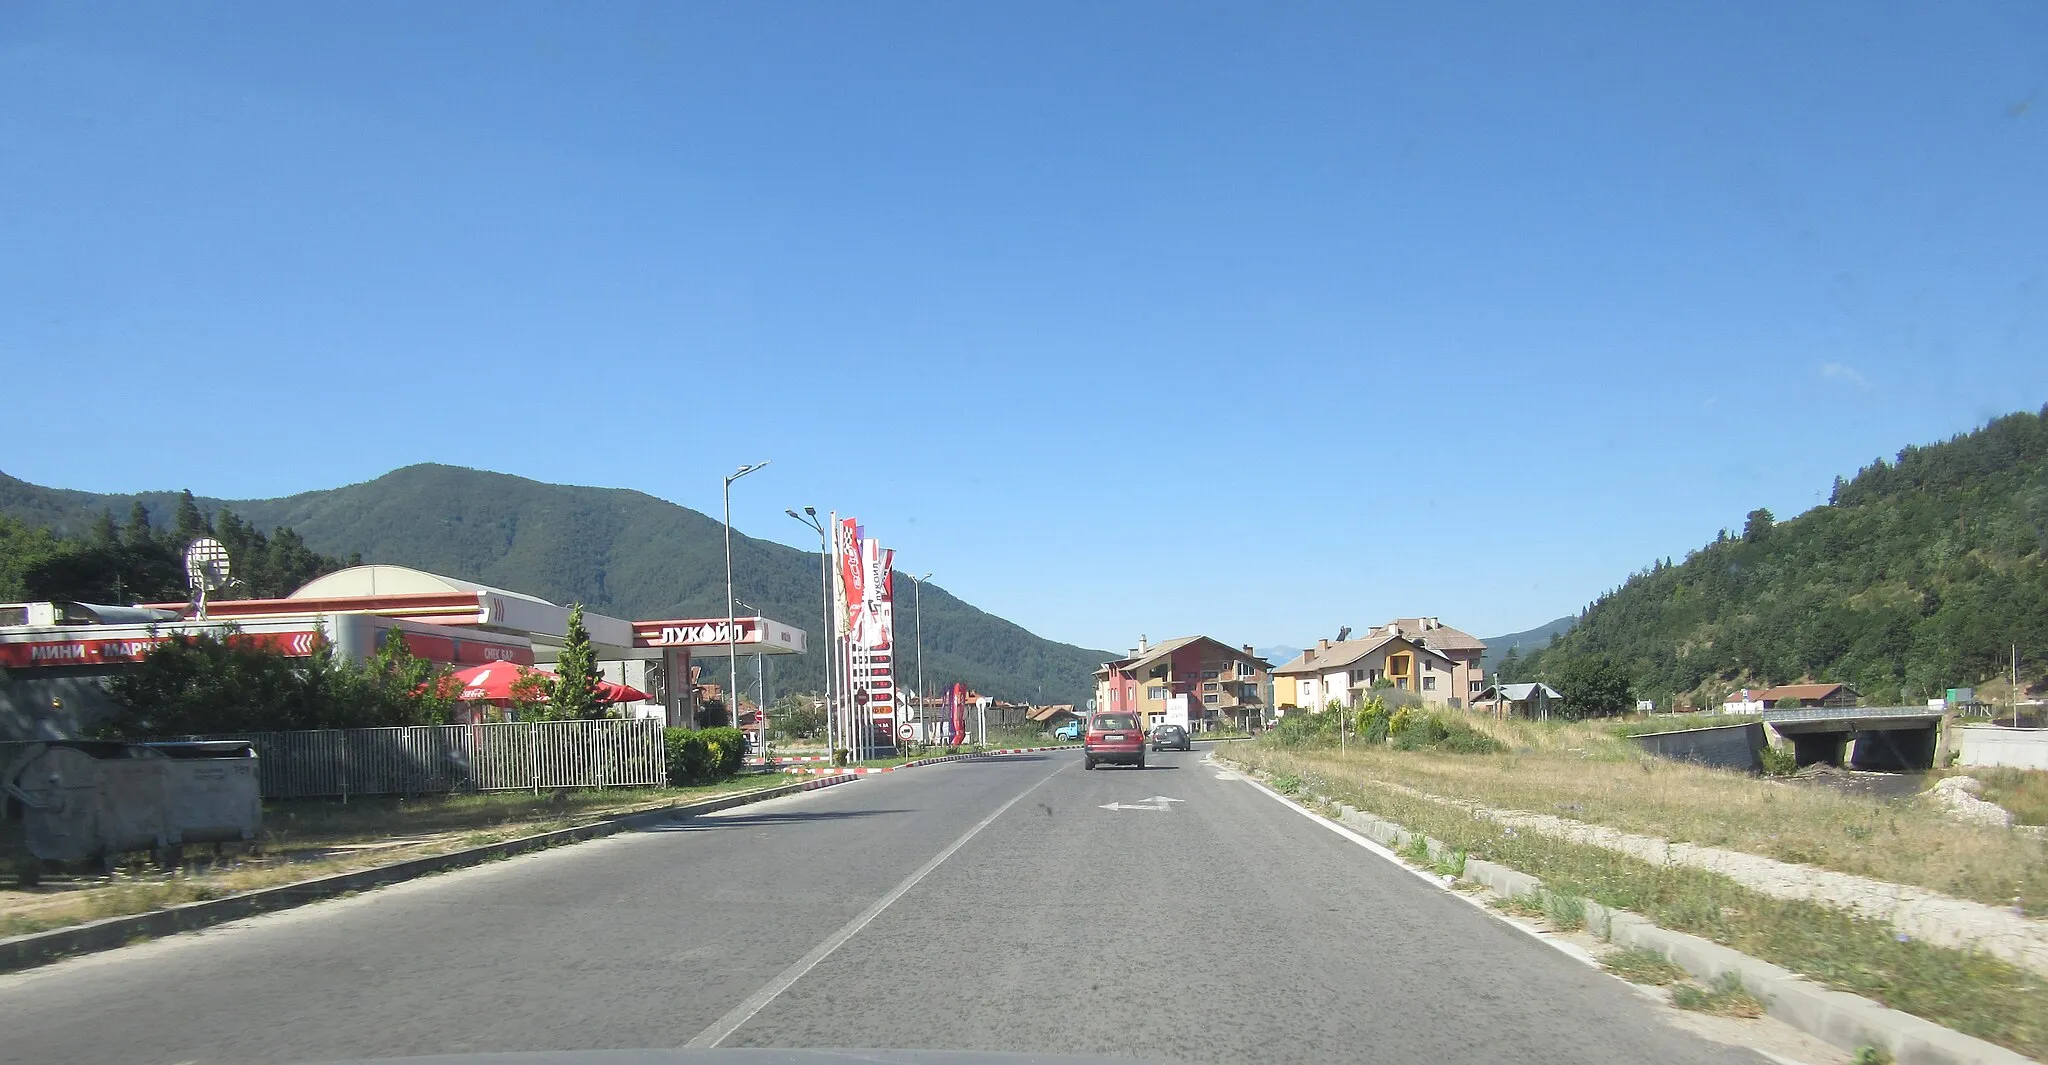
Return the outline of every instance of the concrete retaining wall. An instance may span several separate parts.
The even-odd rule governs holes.
[[[2017,729],[1999,726],[1979,725],[1959,728],[1952,733],[1953,742],[1960,744],[1958,763],[1963,766],[2009,767],[2048,770],[2048,729]]]
[[[1762,771],[1762,753],[1766,742],[1763,724],[1751,723],[1681,731],[1656,733],[1630,737],[1633,741],[1647,751],[1670,759],[1688,761],[1715,767],[1757,772]]]

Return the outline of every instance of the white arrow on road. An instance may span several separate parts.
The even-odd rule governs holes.
[[[1138,803],[1121,803],[1115,802],[1104,804],[1099,808],[1115,811],[1129,810],[1164,811],[1170,808],[1168,804],[1185,801],[1163,796],[1155,796]]]

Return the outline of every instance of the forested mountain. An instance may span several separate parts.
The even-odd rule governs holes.
[[[642,493],[627,490],[551,485],[502,474],[427,464],[400,469],[370,482],[276,499],[229,501],[198,497],[197,507],[210,516],[224,506],[252,528],[290,528],[311,551],[419,568],[540,596],[558,603],[582,602],[595,612],[630,618],[724,615],[722,526],[713,518]],[[958,681],[1000,698],[1063,702],[1087,699],[1093,669],[1112,655],[1043,639],[926,584],[923,622],[926,678],[932,688]],[[733,543],[736,596],[769,616],[822,633],[818,555],[734,533]],[[125,516],[138,501],[161,523],[178,511],[178,492],[109,496],[44,488],[0,474],[0,514],[69,535],[89,535],[105,513]],[[782,657],[770,663],[770,692],[822,687],[824,655]],[[908,580],[898,574],[903,594],[898,635],[909,638]],[[743,674],[751,685],[753,671],[743,660]]]
[[[1664,701],[1670,693],[1691,693],[1700,705],[1712,705],[1741,683],[1781,683],[1806,679],[1851,682],[1870,703],[1915,702],[1948,686],[1968,685],[2005,674],[2017,644],[2023,681],[2038,688],[2048,672],[2048,410],[2013,414],[1940,444],[1904,449],[1892,463],[1880,459],[1849,480],[1837,479],[1830,502],[1781,524],[1766,510],[1753,511],[1739,534],[1727,531],[1677,564],[1661,559],[1587,607],[1574,628],[1549,647],[1502,667],[1514,680],[1554,674],[1574,658],[1606,656],[1628,668],[1639,695]]]
[[[293,529],[279,526],[267,534],[223,506],[208,516],[188,491],[177,496],[170,521],[160,528],[140,501],[131,503],[125,525],[116,525],[111,510],[103,510],[80,531],[67,521],[57,528],[31,524],[0,511],[0,601],[56,600],[103,604],[182,601],[190,594],[183,558],[184,547],[200,536],[216,537],[226,546],[233,561],[232,584],[213,593],[215,599],[282,597],[313,578],[353,563],[311,551]]]

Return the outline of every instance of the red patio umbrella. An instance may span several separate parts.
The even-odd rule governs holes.
[[[649,694],[633,687],[600,678],[597,682],[598,702],[610,704],[627,702],[648,701],[653,697]]]
[[[553,675],[543,670],[506,661],[498,661],[455,672],[449,676],[462,687],[457,698],[467,701],[504,701],[519,697],[514,689],[526,678],[538,678],[544,685],[553,683]],[[600,678],[596,683],[598,701],[606,704],[649,700],[653,697],[638,689]],[[542,701],[548,700],[546,686],[534,688],[531,681],[527,681],[532,696]]]
[[[496,661],[455,672],[449,676],[462,687],[456,698],[467,701],[505,701],[518,698],[521,693],[514,691],[526,677],[537,677],[544,681],[548,678],[544,672],[531,667],[508,661]],[[542,700],[546,699],[546,687],[534,689],[530,681],[526,684],[532,694]]]

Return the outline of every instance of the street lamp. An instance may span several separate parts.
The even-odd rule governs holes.
[[[926,712],[928,706],[922,658],[921,615],[921,586],[924,581],[929,580],[932,574],[928,572],[920,577],[913,577],[914,593],[914,615],[916,632],[918,711],[920,741],[928,742],[928,724]]]
[[[723,477],[725,575],[728,610],[727,642],[729,655],[729,675],[732,689],[727,692],[726,699],[730,722],[735,727],[739,725],[736,698],[738,684],[736,642],[731,537],[730,489],[733,482],[766,466],[770,459],[758,463],[740,466],[734,473]]]
[[[826,665],[825,695],[828,754],[836,749],[834,736],[837,707],[834,697],[833,676],[836,670],[836,662],[830,659],[836,655],[834,625],[832,615],[829,537],[824,525],[818,518],[816,508],[807,505],[800,516],[795,509],[785,509],[788,515],[814,529],[820,535],[821,551],[821,616],[827,638],[828,658]]]

